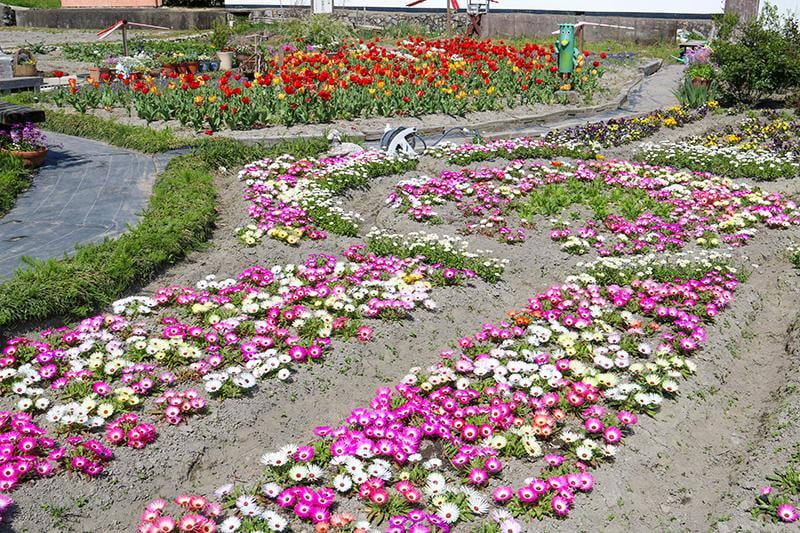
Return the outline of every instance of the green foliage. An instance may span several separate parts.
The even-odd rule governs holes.
[[[712,44],[712,61],[718,65],[718,77],[722,94],[728,100],[741,103],[752,103],[776,93],[782,93],[800,85],[800,31],[797,20],[792,17],[781,17],[773,5],[767,4],[759,17],[743,24],[734,17],[726,16],[718,19],[719,36]]]
[[[313,157],[328,149],[328,141],[322,138],[293,139],[284,141],[272,146],[267,146],[256,144],[244,144],[236,140],[224,137],[209,137],[195,142],[196,154],[206,164],[214,168],[224,167],[229,168],[243,165],[249,162],[268,157],[276,157],[283,154],[290,154],[298,158]]]
[[[672,207],[650,197],[646,191],[615,186],[610,186],[601,180],[583,181],[572,178],[563,183],[545,185],[532,191],[517,207],[521,217],[530,220],[536,215],[551,216],[558,215],[566,208],[576,204],[586,205],[591,208],[595,218],[602,219],[613,213],[618,213],[630,220],[634,220],[646,211],[661,216],[668,216]]]
[[[686,71],[686,76],[690,79],[694,77],[702,78],[707,80],[711,80],[714,76],[714,70],[713,66],[709,63],[696,63],[689,66]]]
[[[80,115],[48,110],[46,114],[46,121],[42,124],[42,128],[59,133],[98,140],[114,145],[146,153],[158,153],[189,144],[186,140],[174,136],[169,129],[157,130],[142,126],[123,125],[116,122],[88,115]]]
[[[211,44],[216,50],[223,50],[227,48],[231,37],[232,31],[226,20],[222,19],[216,19],[212,25],[212,33],[210,38]]]
[[[134,38],[129,41],[129,54],[134,55],[142,53],[155,58],[164,57],[171,57],[176,54],[203,56],[211,57],[215,49],[211,43],[205,38],[198,38],[174,40],[142,39]],[[71,43],[63,45],[62,51],[66,59],[77,61],[82,61],[98,63],[109,57],[122,55],[122,46],[120,41],[103,42]]]
[[[278,25],[278,31],[297,41],[301,41],[307,44],[326,48],[343,41],[348,38],[353,36],[352,30],[342,22],[326,14],[314,14],[309,17],[289,20]]]
[[[8,154],[0,152],[0,217],[6,214],[13,206],[17,196],[29,187],[30,181],[30,175],[23,168],[21,160]]]
[[[61,7],[61,3],[60,0],[4,0],[4,4],[14,7],[20,7],[36,9],[57,9]]]
[[[682,105],[694,109],[701,108],[711,100],[715,100],[715,84],[710,83],[707,85],[695,85],[692,81],[691,76],[687,76],[675,91],[673,92],[675,96]]]

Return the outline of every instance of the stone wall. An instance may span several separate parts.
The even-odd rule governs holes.
[[[209,29],[214,20],[227,17],[227,11],[219,9],[141,8],[64,8],[60,9],[34,10],[16,10],[17,25],[29,27],[42,27],[76,29],[98,29],[110,26],[120,19],[126,19],[140,23],[164,26],[173,29]]]
[[[423,28],[428,31],[444,31],[446,27],[446,16],[443,9],[441,13],[412,11],[382,11],[334,8],[334,17],[356,26],[362,26],[380,28],[395,26],[399,24],[412,24]],[[253,22],[266,22],[287,18],[308,16],[309,8],[264,8],[251,11],[248,18]],[[458,29],[466,28],[468,21],[467,15],[462,12],[452,14],[452,22],[453,28]]]
[[[558,23],[582,21],[613,25],[627,26],[634,29],[624,29],[594,26],[587,26],[585,30],[585,41],[613,40],[642,43],[651,43],[675,40],[677,30],[681,28],[707,35],[712,25],[710,18],[677,18],[605,16],[582,16],[565,14],[509,13],[496,11],[483,18],[482,37],[546,37],[558,28]],[[385,11],[346,9],[334,9],[334,16],[356,26],[379,27],[383,28],[405,23],[421,26],[429,31],[443,31],[447,25],[445,12]],[[308,9],[286,8],[270,8],[251,10],[249,17],[252,22],[275,20],[308,14]],[[468,26],[468,16],[462,12],[453,15],[453,29],[461,34]]]

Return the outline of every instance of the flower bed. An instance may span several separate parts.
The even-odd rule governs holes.
[[[682,141],[645,145],[637,158],[650,163],[712,172],[731,177],[743,177],[761,180],[770,180],[797,176],[800,172],[800,160],[798,156],[798,123],[779,117],[771,117],[766,120],[757,118],[746,118],[738,126],[705,136],[692,138]]]
[[[41,416],[76,448],[87,444],[78,436],[102,430],[108,443],[142,449],[157,438],[157,422],[178,425],[208,411],[206,396],[222,399],[251,393],[259,380],[271,378],[287,380],[296,366],[317,361],[332,350],[333,338],[371,340],[372,328],[363,319],[398,320],[418,308],[435,310],[431,287],[462,284],[476,275],[470,269],[447,266],[456,262],[465,263],[476,259],[463,248],[452,249],[447,257],[425,263],[421,255],[403,258],[367,253],[364,245],[350,246],[341,258],[314,253],[301,265],[248,268],[235,279],[217,280],[210,275],[193,287],[171,286],[159,290],[151,297],[133,296],[113,303],[113,313],[86,318],[75,327],[43,330],[37,340],[21,337],[10,339],[3,347],[0,362],[0,395],[15,401],[18,411],[12,420],[32,421],[31,415]],[[429,238],[393,235],[421,253],[433,248]],[[102,473],[102,464],[94,460],[71,465],[93,475]],[[155,408],[155,418],[137,412],[147,406]],[[486,257],[496,274],[500,262]],[[16,483],[1,485],[0,491],[10,490]],[[98,440],[93,446],[108,456]],[[44,429],[29,430],[43,436]],[[52,464],[43,475],[55,469]]]
[[[248,213],[255,223],[235,230],[238,236],[246,245],[255,245],[264,235],[296,245],[303,238],[315,240],[324,239],[327,231],[341,235],[356,236],[358,229],[359,214],[344,211],[334,196],[346,190],[365,185],[371,178],[396,173],[415,168],[418,160],[402,156],[389,157],[383,151],[369,150],[346,156],[297,160],[290,156],[262,160],[249,164],[238,175],[246,184],[244,199],[249,202]]]
[[[609,148],[640,140],[655,134],[663,127],[676,128],[698,120],[707,115],[708,111],[717,107],[716,102],[697,109],[677,106],[629,118],[621,118],[583,124],[575,127],[552,130],[542,138],[532,138],[528,137],[488,141],[484,143],[446,144],[429,149],[426,154],[436,157],[447,158],[450,163],[462,165],[499,158],[513,160],[542,158],[567,157],[588,159],[597,157],[602,148]]]
[[[545,141],[555,144],[574,143],[582,143],[590,146],[594,144],[604,148],[608,148],[634,142],[653,135],[663,128],[677,128],[701,119],[707,115],[709,111],[718,108],[717,102],[712,102],[708,105],[695,109],[684,106],[676,106],[629,118],[611,119],[607,121],[590,123],[551,131],[545,137]]]
[[[593,468],[612,459],[639,416],[656,414],[664,400],[677,396],[681,380],[695,371],[691,357],[706,341],[705,323],[730,304],[738,279],[722,257],[711,257],[674,259],[607,260],[587,265],[583,273],[529,299],[526,308],[509,313],[508,321],[484,324],[476,334],[459,339],[454,348],[443,351],[439,362],[427,369],[414,368],[396,387],[379,389],[369,406],[355,409],[340,427],[316,427],[315,438],[301,446],[291,445],[261,456],[264,484],[225,485],[214,494],[228,511],[204,516],[227,531],[283,531],[297,524],[320,531],[375,531],[378,525],[391,532],[448,531],[457,525],[480,520],[482,532],[522,531],[522,524],[548,517],[565,517],[579,501],[579,495],[594,488]],[[140,531],[150,531],[163,517],[164,500],[154,500],[141,516]],[[531,476],[515,487],[506,475],[506,464],[525,460]],[[360,515],[341,511],[342,501],[350,508],[359,501]]]
[[[420,38],[399,42],[392,48],[373,41],[354,46],[344,45],[332,52],[300,51],[270,59],[261,73],[251,80],[238,74],[226,73],[219,78],[187,74],[165,79],[121,75],[102,82],[71,87],[52,93],[51,100],[59,106],[70,106],[81,112],[97,107],[135,109],[139,117],[148,121],[173,119],[195,129],[249,129],[271,124],[316,123],[367,116],[417,115],[434,113],[461,114],[521,105],[553,102],[555,90],[570,88],[590,99],[603,72],[599,62],[581,55],[577,73],[567,83],[558,75],[553,48],[527,44],[519,48],[505,44],[461,38],[426,40]]]
[[[496,236],[502,242],[513,243],[525,240],[525,228],[512,226],[510,217],[516,213],[529,220],[538,215],[555,216],[574,204],[590,205],[596,218],[585,221],[581,227],[572,230],[567,222],[557,221],[551,235],[569,253],[584,253],[592,249],[601,255],[620,255],[679,249],[693,243],[706,247],[743,245],[752,237],[758,224],[781,228],[800,224],[800,213],[795,203],[776,193],[768,193],[707,173],[693,173],[662,167],[616,161],[596,161],[578,162],[575,166],[557,161],[550,164],[515,162],[503,168],[487,168],[444,171],[437,177],[420,177],[400,181],[386,201],[415,220],[435,223],[439,219],[435,206],[451,201],[468,220],[462,231]]]

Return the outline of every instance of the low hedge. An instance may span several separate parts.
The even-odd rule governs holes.
[[[325,140],[285,142],[272,147],[248,146],[230,139],[212,138],[197,142],[191,153],[174,158],[157,178],[149,204],[138,225],[119,237],[96,244],[79,246],[74,256],[61,259],[37,260],[25,259],[27,269],[17,271],[13,278],[0,285],[0,330],[35,320],[84,316],[120,297],[127,291],[154,278],[163,268],[176,262],[206,241],[211,234],[216,216],[216,194],[213,175],[221,167],[234,168],[254,159],[285,153],[301,156],[315,155],[327,147]],[[119,138],[115,134],[105,141]],[[90,123],[101,119],[90,117]]]
[[[17,158],[5,153],[0,152],[0,218],[4,216],[13,206],[18,195],[26,190],[30,184],[30,175],[23,167],[21,161]]]

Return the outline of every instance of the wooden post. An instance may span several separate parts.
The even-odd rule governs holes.
[[[121,27],[122,33],[123,52],[123,56],[129,56],[128,52],[127,31],[127,21],[125,20],[124,19]]]
[[[447,35],[449,38],[452,34],[452,25],[451,4],[451,0],[446,0],[447,4],[446,17],[446,27]]]

